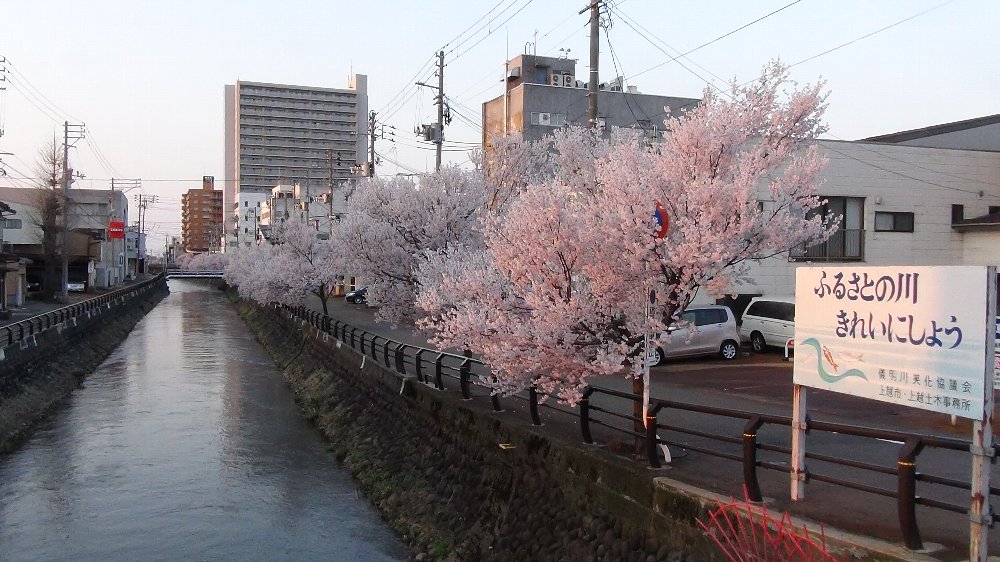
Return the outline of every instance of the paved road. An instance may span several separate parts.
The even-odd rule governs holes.
[[[784,415],[791,414],[792,365],[778,352],[759,355],[744,353],[735,361],[727,362],[712,358],[670,362],[651,369],[651,395],[655,398],[748,411]],[[901,543],[895,500],[812,480],[807,485],[805,502],[789,502],[789,475],[784,472],[760,469],[759,474],[762,491],[773,507],[844,530]],[[668,468],[651,472],[722,494],[742,497],[742,464],[692,450],[702,447],[740,457],[743,420],[679,411],[661,412],[659,422],[677,429],[683,428],[729,436],[735,443],[720,442],[674,430],[661,431],[660,437],[683,445],[671,448],[674,459]],[[971,424],[961,420],[954,426],[948,416],[811,389],[809,413],[813,419],[967,439],[971,434]],[[895,468],[900,443],[813,431],[806,440],[810,452]],[[920,506],[916,515],[925,544],[947,545],[933,554],[937,559],[957,560],[967,556],[968,521],[964,515]],[[427,345],[410,327],[392,327],[374,322],[372,309],[335,299],[330,304],[331,317],[412,345]],[[968,482],[971,469],[969,455],[927,449],[918,456],[918,471]],[[851,469],[814,459],[806,463],[811,473],[829,475],[895,492],[896,477]],[[554,432],[575,443],[580,441],[577,418],[544,408],[545,432]],[[968,492],[944,490],[921,483],[917,495],[966,506]],[[595,439],[611,450],[626,450],[632,439],[622,433],[594,426]],[[759,431],[760,442],[779,447],[790,448],[790,431],[784,426],[766,426]],[[512,419],[528,420],[524,402],[505,397],[502,402]],[[631,390],[631,382],[621,377],[592,378],[594,384],[624,391]],[[624,400],[598,396],[592,403],[626,413],[632,406]],[[760,451],[760,459],[787,468],[788,453]],[[991,535],[990,552],[1000,553],[1000,532]],[[603,414],[603,421],[624,428],[629,424]],[[994,487],[1000,482],[1000,470],[993,469]]]

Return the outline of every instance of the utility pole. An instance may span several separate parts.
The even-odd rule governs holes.
[[[308,225],[310,221],[310,200],[311,196],[310,192],[311,174],[311,167],[307,169],[307,173],[305,195],[304,201],[305,223]]]
[[[328,165],[329,169],[328,180],[328,209],[329,213],[328,218],[328,235],[332,236],[334,213],[334,207],[333,203],[334,193],[334,169],[333,150],[328,148]],[[337,157],[337,169],[339,172],[341,161],[340,155],[338,152]]]
[[[444,115],[444,53],[442,49],[438,54],[438,97],[437,126],[435,142],[436,144],[436,158],[435,171],[439,172],[442,160]]]
[[[437,90],[436,102],[438,107],[437,116],[437,121],[435,125],[424,125],[415,129],[415,133],[419,136],[423,136],[424,140],[436,143],[436,160],[435,171],[440,171],[444,136],[443,131],[443,127],[450,122],[450,111],[446,112],[445,100],[443,88],[444,86],[444,50],[438,52],[438,68],[437,72],[438,80],[438,85],[436,86],[420,82],[415,83],[419,85]]]
[[[145,211],[149,204],[156,203],[158,199],[156,195],[137,194],[135,197],[138,204],[138,230],[136,239],[137,275],[140,273],[140,259],[143,235],[144,235]]]
[[[65,120],[64,125],[63,177],[63,209],[61,256],[61,267],[62,271],[61,288],[58,301],[65,304],[69,302],[68,295],[69,231],[69,219],[68,221],[70,203],[69,190],[72,180],[72,172],[68,163],[68,155],[71,137],[74,141],[84,138],[84,124],[71,125]]]
[[[599,52],[600,8],[602,0],[594,0],[590,5],[579,12],[581,14],[588,10],[590,11],[590,70],[588,84],[588,126],[595,129],[598,125],[598,112]]]
[[[376,118],[377,114],[373,109],[369,114],[369,134],[370,138],[368,167],[366,177],[374,177],[375,173],[375,153],[376,131]]]

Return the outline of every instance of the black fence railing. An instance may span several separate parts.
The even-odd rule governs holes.
[[[661,446],[667,446],[741,463],[743,480],[750,501],[763,501],[758,469],[790,473],[791,446],[774,435],[769,442],[760,435],[766,427],[792,428],[792,418],[783,416],[652,398],[648,407],[648,425],[632,413],[643,399],[640,395],[597,386],[588,386],[576,408],[555,406],[533,387],[512,397],[527,402],[532,425],[542,425],[540,407],[578,419],[583,442],[594,445],[593,428],[597,426],[629,438],[644,439],[649,467],[661,468]],[[896,500],[902,539],[908,548],[919,550],[922,546],[915,508],[920,505],[966,515],[970,509],[951,500],[936,499],[917,494],[917,482],[949,491],[971,491],[968,481],[917,471],[918,456],[925,450],[932,449],[969,454],[971,443],[964,440],[807,419],[806,431],[880,441],[887,446],[897,446],[895,464],[889,466],[865,460],[847,458],[839,448],[836,455],[808,450],[805,456],[819,466],[851,469],[856,478],[828,471],[807,469],[804,478]],[[488,397],[495,411],[503,411],[500,399],[488,386],[479,384],[491,376],[487,365],[475,358],[398,342],[333,319],[305,307],[281,306],[286,312],[329,334],[401,375],[412,375],[419,381],[442,391],[454,387],[445,381],[456,381],[463,398]],[[686,412],[729,421],[733,433],[704,430],[726,424],[706,423],[693,427],[672,423],[671,413]],[[990,487],[990,496],[1000,496],[1000,488]],[[1000,456],[999,443],[994,446],[991,456]],[[872,476],[882,478],[881,483],[871,484]],[[993,522],[1000,521],[1000,514],[991,514]],[[634,428],[644,426],[645,432],[637,432]]]
[[[60,325],[72,319],[83,316],[98,308],[105,307],[111,308],[118,303],[122,303],[148,291],[164,281],[164,274],[159,274],[153,278],[118,289],[81,302],[69,305],[14,323],[0,327],[0,346],[9,346]]]

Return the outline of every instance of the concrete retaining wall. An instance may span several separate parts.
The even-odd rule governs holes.
[[[542,560],[673,561],[721,559],[707,538],[696,526],[695,519],[705,514],[705,505],[695,498],[654,486],[654,475],[641,465],[592,447],[556,442],[525,422],[502,421],[488,406],[462,400],[457,393],[440,392],[394,373],[337,341],[276,311],[240,301],[237,305],[247,324],[276,360],[295,390],[301,410],[321,429],[346,467],[354,474],[364,492],[413,550],[416,560]]]
[[[146,292],[128,301],[103,306],[77,318],[29,337],[25,340],[0,349],[0,452],[7,452],[15,448],[29,433],[31,428],[86,378],[127,336],[136,323],[163,298],[169,293],[164,279]]]

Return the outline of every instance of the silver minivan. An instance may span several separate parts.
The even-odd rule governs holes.
[[[656,350],[656,363],[660,363],[669,358],[675,358],[719,354],[723,359],[730,360],[737,358],[739,347],[739,335],[734,315],[727,306],[717,305],[689,307],[682,315],[683,326],[672,326],[667,333],[662,335]]]
[[[768,346],[784,347],[787,341],[793,338],[795,326],[794,320],[795,308],[793,297],[755,297],[750,302],[742,317],[742,322],[740,328],[741,341],[749,341],[754,352],[761,353],[765,351]]]

